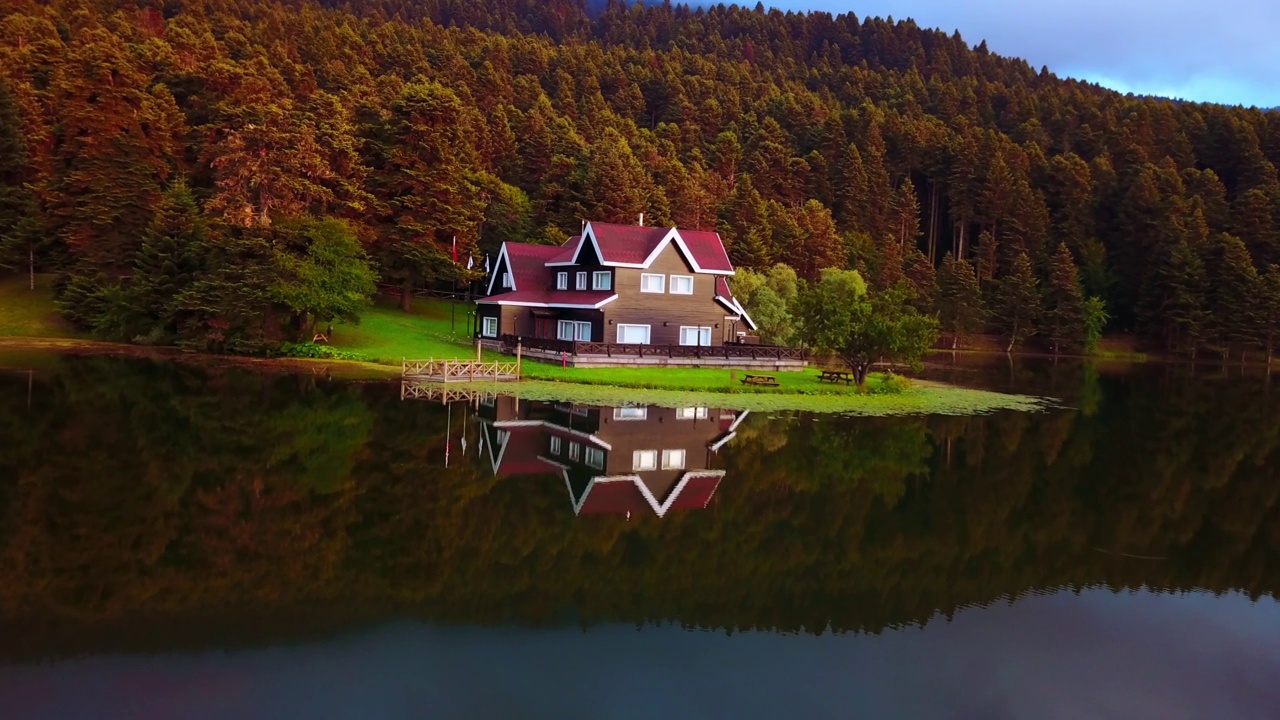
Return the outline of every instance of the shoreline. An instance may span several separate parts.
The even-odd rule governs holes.
[[[661,388],[535,377],[515,382],[495,383],[419,383],[434,389],[462,390],[482,394],[507,394],[533,400],[561,400],[590,405],[612,405],[639,403],[668,407],[711,404],[730,409],[758,411],[807,411],[872,416],[939,414],[946,415],[973,415],[1005,410],[1033,412],[1043,410],[1055,404],[1052,399],[968,388],[935,381],[911,379],[911,386],[902,392],[880,393],[845,390],[826,393],[792,392],[758,388]],[[400,367],[353,360],[297,358],[263,358],[183,352],[175,348],[142,346],[74,338],[0,337],[0,367],[10,366],[11,360],[30,353],[40,359],[62,355],[100,356],[158,360],[212,367],[231,367],[268,372],[308,374],[351,382],[376,382],[402,380]]]

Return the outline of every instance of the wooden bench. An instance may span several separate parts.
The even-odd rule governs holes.
[[[780,386],[775,377],[770,375],[746,374],[745,373],[741,381],[744,384],[766,386]]]
[[[843,381],[847,384],[851,384],[853,380],[853,375],[850,371],[827,370],[821,370],[818,378],[819,382],[827,381],[834,382],[838,382]]]

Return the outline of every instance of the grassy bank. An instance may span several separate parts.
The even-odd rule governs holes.
[[[28,276],[0,276],[0,337],[63,338],[71,338],[80,336],[57,312],[53,299],[53,287],[54,277],[50,275],[36,275],[36,290],[30,290]]]

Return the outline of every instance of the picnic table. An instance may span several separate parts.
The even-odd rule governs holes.
[[[821,370],[818,378],[819,382],[827,381],[834,382],[844,381],[847,384],[851,384],[853,380],[853,372],[836,370]]]
[[[744,374],[741,382],[745,384],[767,386],[778,386],[779,384],[775,376],[758,374]]]

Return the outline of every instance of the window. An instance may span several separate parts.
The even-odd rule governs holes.
[[[562,441],[560,437],[552,436],[550,439],[550,453],[555,456],[559,456],[562,451]]]
[[[497,317],[482,317],[482,335],[486,337],[497,337],[498,333],[498,328],[499,322]]]
[[[708,408],[704,407],[686,407],[676,409],[676,419],[682,420],[708,419]]]
[[[576,290],[587,290],[587,272],[578,272],[576,275]]]
[[[633,472],[657,470],[658,453],[656,450],[638,450],[633,452]]]
[[[592,276],[592,286],[593,290],[602,290],[606,291],[611,289],[611,273],[607,271],[595,271]]]
[[[587,465],[596,469],[603,469],[605,456],[601,449],[594,447],[587,447],[585,456]]]
[[[645,420],[647,417],[647,407],[620,407],[614,409],[613,416],[615,420]]]
[[[617,341],[620,344],[634,344],[647,345],[650,341],[650,326],[646,325],[638,325],[618,324]]]
[[[686,451],[683,449],[668,449],[662,451],[662,469],[667,470],[683,470],[685,467],[685,461]]]
[[[581,460],[581,444],[575,441],[569,441],[568,454],[570,460],[576,462]]]
[[[504,271],[501,275],[501,287],[507,289],[511,288],[509,273]]]
[[[557,339],[561,340],[570,341],[576,340],[581,341],[590,341],[591,337],[591,323],[586,321],[581,321],[559,320],[557,327]]]
[[[665,292],[665,275],[659,274],[650,274],[646,273],[641,275],[641,292],[650,293],[661,293]]]
[[[711,346],[711,327],[702,327],[682,326],[680,329],[680,345],[685,346]]]
[[[684,275],[672,275],[670,279],[670,291],[672,294],[693,295],[693,277]]]
[[[558,272],[556,280],[556,289],[561,290],[568,290],[568,272]]]

